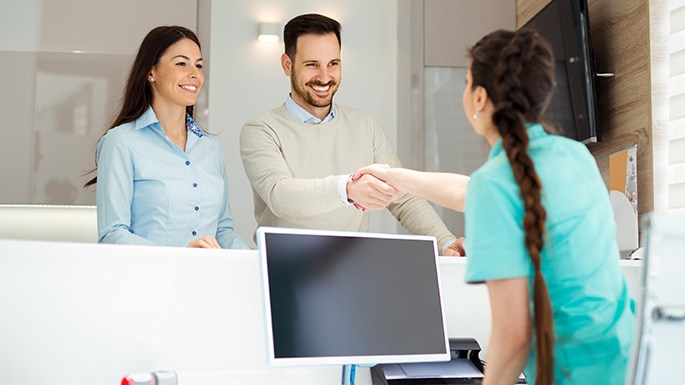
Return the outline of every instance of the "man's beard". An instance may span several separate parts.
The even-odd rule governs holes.
[[[331,106],[333,96],[337,91],[337,83],[332,80],[326,83],[311,81],[313,82],[307,82],[304,86],[300,86],[297,76],[293,73],[291,77],[291,86],[292,90],[309,104],[315,107],[320,108]],[[318,98],[309,87],[311,85],[324,87],[330,85],[330,90],[329,88],[330,96],[325,99]]]

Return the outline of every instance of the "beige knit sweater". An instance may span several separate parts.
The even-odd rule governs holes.
[[[370,114],[335,104],[336,117],[331,121],[317,125],[306,124],[298,121],[282,106],[252,119],[243,126],[240,137],[240,149],[244,168],[253,188],[255,217],[259,226],[267,226],[354,231],[368,231],[368,214],[343,203],[339,196],[337,184],[340,176],[354,173],[358,168],[374,163],[385,163],[398,168],[401,164],[380,126]],[[455,240],[435,211],[425,200],[405,194],[387,208],[410,233],[436,236],[440,250],[447,243]]]

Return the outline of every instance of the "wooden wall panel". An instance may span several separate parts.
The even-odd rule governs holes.
[[[598,117],[598,128],[602,134],[601,142],[589,147],[597,161],[605,181],[608,181],[609,167],[608,156],[612,153],[637,144],[638,212],[642,214],[653,211],[652,129],[651,106],[651,94],[648,1],[644,0],[589,0],[592,45],[595,53],[596,68],[599,72],[615,72],[615,78],[597,80]]]
[[[608,155],[636,144],[638,145],[637,164],[639,215],[652,211],[654,206],[653,179],[650,58],[649,4],[647,0],[588,0],[591,38],[595,55],[597,72],[614,72],[616,77],[608,79],[597,79],[598,127],[601,133],[601,142],[587,146],[596,159],[604,180],[608,185],[609,167]],[[517,24],[521,26],[550,0],[517,0]]]
[[[516,23],[518,29],[522,26],[550,2],[552,0],[516,0],[516,6],[517,12]]]

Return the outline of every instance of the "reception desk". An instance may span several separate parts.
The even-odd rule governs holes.
[[[0,240],[0,383],[4,385],[46,384],[101,385],[118,384],[127,373],[173,370],[179,374],[179,385],[270,384],[340,384],[340,367],[270,368],[268,364],[258,255],[256,251],[220,250],[104,245],[81,243]],[[449,337],[475,337],[486,349],[490,325],[490,312],[485,285],[466,285],[463,281],[466,259],[442,257],[439,264]],[[633,296],[638,293],[641,277],[641,262],[621,261]],[[369,369],[361,368],[357,375],[357,384],[371,385]]]

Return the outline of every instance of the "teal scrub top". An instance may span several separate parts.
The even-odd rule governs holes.
[[[566,138],[547,134],[540,124],[531,124],[526,127],[530,138],[529,153],[542,184],[542,203],[547,213],[545,241],[543,247],[541,269],[549,290],[553,311],[555,334],[555,380],[557,384],[623,384],[634,331],[634,302],[629,296],[626,282],[619,265],[619,252],[615,237],[616,227],[608,192],[592,156],[583,144]],[[465,213],[467,264],[466,281],[472,282],[525,277],[529,277],[532,318],[532,286],[534,271],[524,241],[523,217],[524,209],[519,189],[500,139],[491,149],[488,161],[472,175],[468,185]],[[524,371],[530,384],[536,379],[534,342]]]

